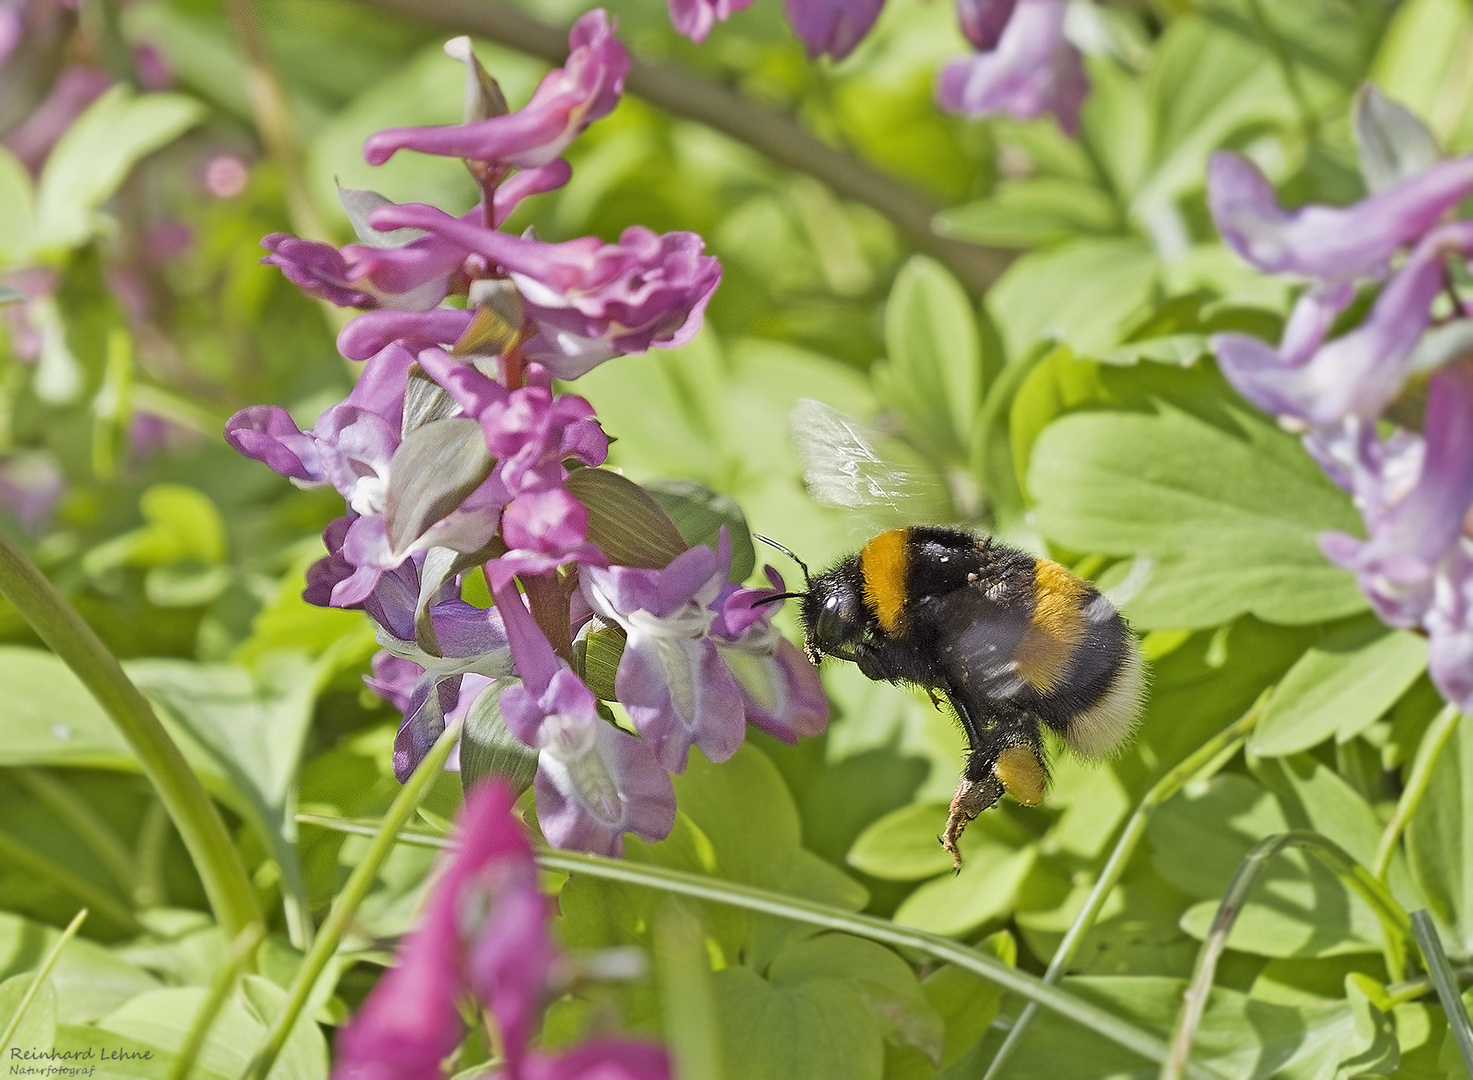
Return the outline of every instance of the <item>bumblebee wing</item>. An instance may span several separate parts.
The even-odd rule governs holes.
[[[815,500],[826,505],[860,512],[873,526],[883,527],[918,521],[951,521],[956,517],[943,476],[903,442],[822,402],[806,398],[798,400],[789,416],[792,440],[808,491]]]

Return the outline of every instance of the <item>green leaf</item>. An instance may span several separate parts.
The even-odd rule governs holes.
[[[896,277],[885,312],[885,333],[889,362],[877,373],[879,394],[903,415],[910,438],[937,458],[967,461],[976,414],[982,402],[982,373],[980,343],[972,304],[961,284],[940,264],[924,256],[912,256]]]
[[[937,1063],[942,1055],[945,1042],[944,1022],[924,994],[910,965],[884,946],[846,934],[826,933],[794,944],[783,950],[768,968],[767,977],[776,984],[796,984],[815,979],[836,978],[855,989],[872,1012],[884,1038],[892,1044],[916,1047]]]
[[[831,1076],[854,1080],[882,1080],[884,1054],[882,1038],[868,1006],[855,988],[836,978],[816,978],[793,982],[769,982],[746,967],[729,967],[715,973],[712,982],[722,1034],[726,1080],[811,1080],[815,1077]]]
[[[488,777],[503,777],[519,793],[531,784],[537,768],[537,751],[520,742],[509,730],[500,712],[498,701],[505,686],[498,681],[482,690],[468,712],[463,724],[460,747],[460,771],[463,788],[467,792],[482,779]]]
[[[1410,109],[1415,115],[1431,118],[1434,131],[1455,150],[1465,149],[1471,116],[1466,101],[1445,100],[1449,75],[1461,69],[1460,44],[1473,28],[1473,14],[1461,0],[1412,0],[1398,7],[1378,45],[1368,78],[1390,98]]]
[[[172,141],[202,119],[204,111],[200,103],[184,95],[159,93],[138,95],[118,84],[92,103],[64,133],[48,157],[38,183],[38,231],[36,247],[67,248],[86,242],[96,228],[94,212],[115,193],[137,161]]]
[[[717,493],[702,485],[687,481],[657,480],[641,485],[665,511],[689,546],[703,545],[716,549],[720,530],[725,525],[730,539],[732,552],[731,581],[744,581],[752,574],[755,564],[755,553],[749,528],[741,506],[732,498]]]
[[[908,881],[934,877],[952,869],[952,858],[937,841],[937,835],[947,818],[948,810],[944,804],[922,803],[904,806],[873,822],[856,840],[845,859],[850,865],[869,875],[883,880]]]
[[[936,230],[941,234],[988,246],[1030,248],[1054,241],[1069,239],[1079,233],[1109,233],[1119,231],[1122,224],[1115,203],[1096,186],[1072,180],[1043,177],[999,182],[988,199],[945,210],[936,217]]]
[[[1079,353],[1093,354],[1116,345],[1123,330],[1151,298],[1157,282],[1159,267],[1155,255],[1139,241],[1121,239],[1078,239],[1057,247],[1028,253],[1015,261],[987,293],[987,307],[1002,336],[1009,362],[1018,363],[1041,339],[1066,344]]]
[[[1473,727],[1465,716],[1458,724],[1434,766],[1426,792],[1408,823],[1405,838],[1410,870],[1430,910],[1444,929],[1443,937],[1450,954],[1459,957],[1473,956],[1473,823],[1468,808],[1473,805]]]
[[[0,741],[0,765],[65,764],[115,768],[137,768],[130,748],[96,701],[65,664],[51,653],[14,646],[0,646],[0,696],[5,702],[5,738]]]
[[[1335,489],[1293,439],[1256,416],[1226,405],[1219,420],[1209,420],[1163,400],[1147,413],[1077,413],[1058,419],[1041,434],[1032,452],[1028,486],[1036,498],[1035,522],[1046,537],[1072,550],[1136,556],[1135,595],[1122,605],[1134,624],[1145,627],[1208,627],[1249,612],[1269,621],[1306,624],[1362,610],[1366,603],[1351,574],[1329,563],[1318,549],[1317,535],[1324,530],[1358,531],[1358,517],[1345,494]]]
[[[946,1033],[940,1066],[949,1067],[985,1034],[998,1014],[1002,999],[1002,991],[998,986],[954,965],[944,965],[925,977],[921,990],[944,1021]],[[1016,966],[1017,944],[1007,931],[999,931],[980,942],[977,947],[1011,966]]]
[[[1387,97],[1373,84],[1366,84],[1357,95],[1353,115],[1353,127],[1360,159],[1361,171],[1369,191],[1377,193],[1426,170],[1438,162],[1443,156],[1435,137],[1420,119],[1403,106]]]
[[[7,1032],[15,1025],[14,1033],[0,1050],[7,1060],[14,1061],[18,1054],[33,1053],[44,1053],[50,1049],[54,1040],[58,1014],[56,989],[49,977],[44,979],[34,995],[27,1004],[24,1000],[31,992],[36,974],[28,972],[0,981],[0,1034]],[[23,1003],[27,1005],[24,1015],[16,1016]]]
[[[614,564],[649,569],[662,569],[690,546],[658,501],[633,481],[607,469],[588,468],[575,470],[567,477],[566,488],[588,511],[588,540],[602,550]]]
[[[224,562],[227,552],[225,525],[219,510],[209,496],[194,488],[172,483],[160,483],[147,488],[139,498],[139,509],[147,524],[95,547],[84,556],[82,565],[85,572],[95,577],[121,566],[145,567],[168,566],[179,563],[198,563],[212,566]]]
[[[58,1020],[65,1023],[93,1021],[137,994],[159,988],[159,982],[154,976],[111,950],[85,938],[75,937],[63,948],[48,979],[56,992]],[[0,911],[0,978],[30,970],[42,961],[60,936],[59,930]]]
[[[1392,630],[1369,614],[1332,630],[1297,661],[1277,687],[1250,739],[1251,752],[1264,757],[1306,750],[1332,735],[1342,743],[1363,731],[1395,703],[1427,667],[1427,639],[1409,632]]]
[[[622,627],[605,625],[591,630],[582,642],[574,643],[583,645],[583,677],[588,686],[601,701],[617,701],[616,680],[618,667],[622,656],[627,636]]]
[[[1098,355],[1097,359],[1104,363],[1121,366],[1130,366],[1145,361],[1184,367],[1189,366],[1209,354],[1208,340],[1204,335],[1187,333],[1170,335],[1129,342],[1115,348],[1105,350]]]
[[[0,148],[0,207],[4,207],[4,213],[0,215],[0,265],[11,270],[26,265],[31,249],[35,224],[34,189],[30,175],[22,162],[7,149]],[[6,286],[7,292],[15,295],[11,303],[24,299],[24,294]]]

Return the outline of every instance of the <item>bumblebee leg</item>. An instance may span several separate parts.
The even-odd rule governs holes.
[[[956,842],[966,827],[978,814],[996,804],[1005,791],[1026,806],[1039,802],[1047,783],[1047,773],[1043,760],[1038,722],[1031,714],[1016,708],[994,707],[981,723],[959,694],[949,693],[950,698],[969,736],[970,752],[950,808],[950,814],[940,843],[953,857],[954,865],[958,871],[963,861]]]

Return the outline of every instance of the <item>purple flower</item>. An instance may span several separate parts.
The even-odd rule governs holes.
[[[371,165],[382,164],[400,149],[522,167],[544,166],[554,161],[589,123],[608,114],[618,102],[630,61],[624,46],[613,37],[615,25],[601,8],[584,14],[571,28],[569,39],[571,52],[563,68],[552,71],[544,78],[525,107],[513,113],[461,125],[389,129],[370,136],[365,145],[365,157]]]
[[[289,280],[309,295],[341,307],[374,307],[377,303],[370,294],[354,285],[348,264],[338,249],[326,243],[301,239],[285,233],[272,233],[263,238],[262,245],[272,253],[262,259],[262,263],[279,267]]]
[[[36,535],[45,527],[55,506],[61,499],[66,487],[65,473],[52,455],[42,450],[11,455],[0,458],[0,506],[14,515],[28,532]]]
[[[472,790],[460,815],[454,851],[441,859],[418,925],[400,945],[395,966],[383,976],[359,1012],[338,1036],[334,1080],[439,1080],[441,1061],[458,1046],[464,1029],[456,1001],[470,991],[490,1008],[501,1029],[509,1077],[518,1077],[535,1010],[540,1006],[557,953],[547,933],[548,902],[538,889],[536,863],[512,812],[513,794],[501,784],[487,783]]]
[[[1352,332],[1323,345],[1332,321],[1354,296],[1348,284],[1311,289],[1299,299],[1277,352],[1255,337],[1239,334],[1216,335],[1211,341],[1223,372],[1241,394],[1266,411],[1314,425],[1331,424],[1347,416],[1375,417],[1398,394],[1409,373],[1409,364],[1429,322],[1431,303],[1444,287],[1446,255],[1473,251],[1473,222],[1459,222],[1432,229],[1382,291],[1367,319]]]
[[[1446,558],[1434,585],[1434,600],[1425,622],[1429,637],[1429,669],[1432,680],[1446,699],[1454,703],[1464,712],[1473,712],[1473,538],[1473,523],[1468,523],[1457,549]]]
[[[490,230],[427,206],[383,207],[371,216],[375,228],[421,228],[474,252],[508,271],[522,296],[527,315],[537,321],[540,332],[524,345],[525,356],[545,364],[555,378],[573,379],[612,356],[644,351],[652,346],[675,347],[689,341],[699,327],[704,309],[720,280],[720,264],[714,257],[704,255],[703,240],[694,233],[657,234],[638,226],[626,229],[616,244],[606,244],[593,237],[551,244]]]
[[[986,52],[995,48],[1012,16],[1018,0],[957,0],[957,13],[962,33],[977,50]]]
[[[726,581],[730,556],[729,544],[723,532],[721,552],[699,545],[681,554],[661,571],[627,567],[583,568],[580,579],[585,599],[596,612],[620,625],[628,636],[616,675],[615,687],[619,700],[661,764],[670,772],[683,772],[693,744],[715,763],[727,760],[739,749],[745,735],[745,709],[741,688],[729,670],[709,632],[715,615],[711,608]]]
[[[684,36],[697,43],[704,42],[715,20],[726,21],[734,11],[748,7],[753,0],[669,0],[669,14],[675,29]]]
[[[746,721],[788,743],[796,743],[799,737],[821,735],[828,721],[829,705],[815,667],[771,625],[772,606],[760,602],[785,589],[781,576],[771,567],[766,568],[771,589],[748,589],[729,582],[712,606],[715,615],[710,632],[722,658],[740,686],[744,701]]]
[[[24,121],[5,136],[4,143],[34,174],[39,172],[51,150],[84,110],[113,85],[112,77],[100,70],[87,67],[70,67],[60,73],[44,100],[29,112]]]
[[[521,684],[506,688],[499,703],[509,730],[522,742],[539,750],[535,787],[539,824],[550,845],[608,855],[623,854],[622,833],[632,832],[651,843],[667,836],[674,823],[675,795],[669,778],[644,742],[601,719],[593,693],[554,652],[512,585],[495,590],[498,609],[502,612]]]
[[[1079,112],[1089,87],[1080,54],[1064,35],[1066,0],[1019,0],[994,49],[948,64],[938,76],[936,95],[940,108],[972,117],[1003,113],[1022,119],[1030,119],[1051,112],[1066,133],[1077,133]]]
[[[804,42],[810,59],[826,54],[837,60],[845,58],[869,32],[879,15],[885,0],[783,0],[784,11],[794,31]]]
[[[1252,163],[1235,153],[1214,153],[1208,168],[1208,200],[1212,215],[1224,239],[1241,257],[1267,272],[1295,274],[1334,283],[1380,275],[1394,252],[1418,239],[1473,190],[1473,155],[1441,162],[1350,207],[1335,207],[1311,204],[1289,212],[1281,208],[1270,185]]]
[[[590,1042],[556,1056],[530,1054],[522,1072],[523,1080],[671,1080],[672,1072],[667,1052],[660,1045],[626,1040],[604,1039]]]

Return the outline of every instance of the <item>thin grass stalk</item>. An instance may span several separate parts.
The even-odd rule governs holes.
[[[43,575],[8,538],[0,534],[0,589],[45,644],[78,676],[128,742],[173,821],[199,875],[215,919],[231,938],[262,918],[255,892],[231,837],[213,802],[146,700],[94,632]]]
[[[100,886],[70,870],[5,833],[0,831],[0,858],[13,869],[22,870],[52,884],[121,929],[133,935],[144,933],[145,928],[138,920],[132,910]]]
[[[6,1030],[0,1036],[0,1054],[8,1049],[26,1013],[37,995],[42,984],[49,974],[57,961],[63,948],[76,934],[88,915],[88,909],[82,908],[76,914],[52,947],[37,970],[31,985],[19,1003],[17,1010]]]
[[[230,946],[226,962],[216,974],[208,996],[193,1021],[185,1041],[167,1076],[167,1080],[186,1080],[206,1042],[210,1032],[255,949],[265,937],[265,929],[256,923],[245,928]]]
[[[460,733],[460,724],[456,722],[449,725],[399,792],[373,836],[372,844],[353,870],[323,923],[290,986],[287,999],[269,1027],[244,1074],[243,1080],[264,1080],[278,1056],[298,1018],[309,1001],[318,981],[337,949],[352,918],[373,884],[379,869],[394,847],[400,831],[415,812],[435,777],[439,775]],[[297,821],[310,820],[309,816],[299,815]]]
[[[1382,883],[1334,842],[1316,832],[1294,831],[1266,837],[1241,862],[1221,901],[1210,930],[1199,951],[1191,983],[1185,993],[1185,1001],[1173,1033],[1169,1056],[1161,1067],[1160,1080],[1178,1080],[1188,1072],[1191,1046],[1201,1021],[1214,980],[1216,968],[1231,931],[1248,898],[1272,859],[1286,848],[1298,848],[1308,851],[1367,902],[1382,924],[1389,972],[1394,976],[1405,972],[1406,944],[1413,928],[1409,917]]]
[[[1400,799],[1380,838],[1370,870],[1377,879],[1384,881],[1397,843],[1428,788],[1433,769],[1447,743],[1456,729],[1461,714],[1455,705],[1449,704],[1437,716],[1424,734],[1419,744]]]
[[[133,854],[98,812],[70,786],[59,781],[43,769],[17,768],[11,774],[36,799],[66,824],[106,868],[115,881],[136,901],[139,885],[138,873]]]
[[[1219,732],[1157,781],[1141,800],[1125,827],[1091,892],[1058,947],[1043,977],[1045,983],[1057,985],[1086,936],[1093,927],[1110,894],[1118,884],[1144,835],[1152,813],[1189,783],[1212,776],[1241,745],[1261,717],[1271,691],[1266,690],[1244,714]],[[1038,1003],[1028,1002],[994,1056],[982,1080],[995,1080],[1033,1023],[1039,1010]]]
[[[1459,992],[1456,978],[1450,966],[1433,921],[1424,909],[1411,914],[1411,924],[1423,958],[1424,964],[1455,1037],[1465,1068],[1473,1076],[1473,1028]]]
[[[1040,978],[1011,967],[968,946],[943,937],[876,918],[734,882],[633,862],[545,849],[538,852],[537,861],[542,868],[565,873],[579,873],[769,915],[833,931],[851,934],[951,963],[1053,1011],[1154,1063],[1162,1063],[1167,1055],[1164,1042],[1106,1010],[1044,983]],[[381,835],[378,824],[301,814],[298,821],[359,835]],[[442,835],[407,830],[398,833],[399,842],[442,849],[451,843]],[[1220,1080],[1215,1072],[1195,1064],[1186,1073],[1195,1080]]]

